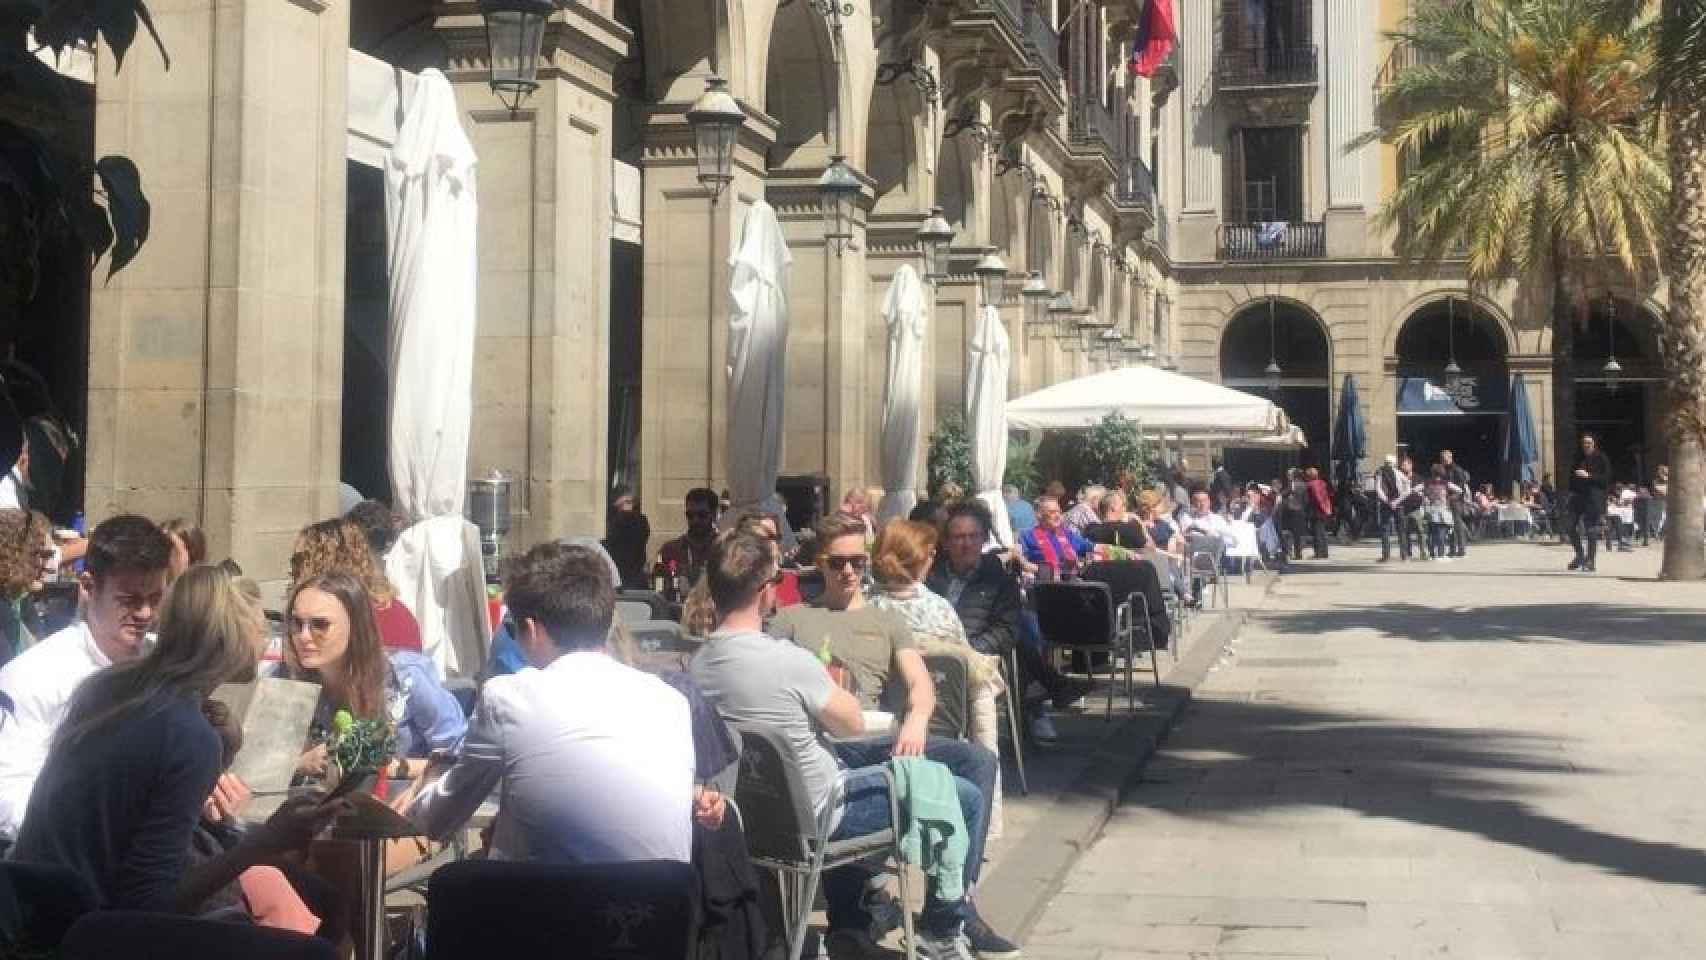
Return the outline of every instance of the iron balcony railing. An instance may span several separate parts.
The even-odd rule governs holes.
[[[1124,145],[1117,120],[1113,112],[1097,100],[1089,99],[1079,99],[1072,105],[1069,122],[1069,135],[1074,142],[1083,143],[1098,139],[1112,152],[1121,151]]]
[[[1219,259],[1226,261],[1316,259],[1325,257],[1325,232],[1323,222],[1227,223],[1219,227]]]
[[[1149,209],[1153,216],[1155,200],[1153,179],[1147,164],[1140,158],[1133,157],[1126,161],[1114,186],[1116,201],[1123,206],[1135,206]]]
[[[1059,36],[1049,21],[1047,11],[1038,0],[1025,0],[1023,21],[1028,55],[1032,61],[1052,83],[1059,84],[1062,75],[1059,60]]]
[[[1247,89],[1280,86],[1317,84],[1319,80],[1318,48],[1313,44],[1288,47],[1231,47],[1221,49],[1217,61],[1217,84],[1220,89]]]

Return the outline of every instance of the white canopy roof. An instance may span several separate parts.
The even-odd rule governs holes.
[[[1248,435],[1232,437],[1209,435],[1188,435],[1183,438],[1186,445],[1203,442],[1220,443],[1223,447],[1242,449],[1279,449],[1302,448],[1309,446],[1306,435],[1301,427],[1292,425],[1282,432],[1266,436]]]
[[[1137,366],[1099,373],[1054,385],[1007,403],[1008,427],[1019,429],[1083,429],[1094,425],[1112,411],[1139,422],[1145,431],[1225,436],[1236,435],[1272,435],[1284,433],[1290,425],[1283,411],[1266,399],[1149,366]]]

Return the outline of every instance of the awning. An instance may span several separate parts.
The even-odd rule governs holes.
[[[1503,377],[1489,378],[1464,375],[1453,392],[1428,377],[1408,377],[1400,379],[1397,411],[1398,415],[1449,416],[1486,415],[1502,415],[1507,408],[1508,386]]]
[[[1113,412],[1139,423],[1144,431],[1212,435],[1218,437],[1247,435],[1268,436],[1283,433],[1290,426],[1284,411],[1264,398],[1147,365],[1103,372],[1054,385],[1007,403],[1007,423],[1013,429],[1088,429]]]

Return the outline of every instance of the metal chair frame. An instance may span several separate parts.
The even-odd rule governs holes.
[[[1020,678],[1016,645],[1001,657],[1000,664],[1005,690],[1006,713],[1008,717],[1009,737],[1012,746],[1022,796],[1028,796],[1028,781],[1024,765],[1021,704],[1022,698],[1017,695],[1016,688]]]
[[[1224,574],[1220,569],[1215,554],[1208,550],[1195,550],[1188,554],[1188,573],[1193,581],[1201,574],[1213,587],[1212,595],[1217,598],[1222,609],[1229,607],[1229,588]],[[1199,565],[1199,559],[1206,559],[1207,566]],[[1209,600],[1211,606],[1215,601]]]
[[[1044,635],[1049,648],[1057,652],[1109,653],[1109,687],[1105,719],[1111,720],[1113,702],[1117,695],[1117,676],[1112,658],[1124,654],[1128,705],[1134,712],[1138,706],[1132,669],[1135,653],[1132,608],[1129,601],[1115,605],[1108,585],[1092,581],[1038,582],[1033,589],[1040,595],[1045,592],[1062,591],[1095,592],[1103,601],[1109,635],[1100,640],[1093,642],[1052,639]],[[1095,677],[1094,657],[1086,657],[1087,672],[1093,684]]]
[[[772,824],[768,827],[785,829],[798,846],[797,851],[781,856],[752,851],[752,863],[776,873],[789,945],[786,957],[800,957],[823,872],[879,856],[892,857],[897,869],[900,903],[909,904],[907,869],[900,850],[901,818],[893,774],[886,764],[882,769],[889,797],[891,828],[861,837],[829,842],[830,821],[841,800],[838,796],[819,813],[813,814],[798,763],[778,731],[763,723],[737,722],[731,724],[742,741],[741,779],[745,783],[754,750],[748,738],[761,740],[781,758],[784,783],[770,786],[782,792],[775,799],[793,811],[793,824]],[[910,906],[903,909],[906,960],[916,960],[916,940]],[[741,789],[737,786],[737,802],[741,799]],[[748,832],[749,846],[755,834]]]

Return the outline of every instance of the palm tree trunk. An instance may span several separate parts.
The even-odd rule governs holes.
[[[1660,332],[1666,371],[1667,413],[1671,472],[1667,509],[1667,530],[1660,579],[1695,580],[1706,576],[1706,396],[1706,107],[1706,80],[1699,70],[1680,71],[1668,93],[1665,113],[1669,128],[1669,162],[1672,182],[1671,203],[1665,246],[1665,265],[1670,287],[1670,312]],[[1664,18],[1671,24],[1683,23],[1682,2],[1666,0]]]
[[[1554,237],[1548,263],[1552,273],[1552,414],[1554,430],[1552,474],[1560,491],[1567,487],[1577,449],[1574,370],[1572,361],[1577,304],[1567,272],[1570,263],[1562,238]]]

